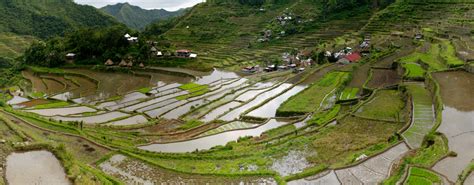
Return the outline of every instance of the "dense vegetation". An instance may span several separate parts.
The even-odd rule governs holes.
[[[71,52],[76,54],[76,64],[103,64],[107,59],[111,59],[114,61],[119,61],[124,58],[130,56],[135,59],[142,59],[148,56],[149,51],[149,47],[142,39],[137,43],[129,43],[124,35],[128,33],[133,34],[133,32],[125,26],[118,25],[116,26],[101,28],[87,28],[67,33],[64,37],[56,37],[45,42],[35,42],[25,53],[24,60],[26,64],[50,67],[56,67],[65,64],[66,60],[65,55]]]
[[[26,0],[9,0],[0,2],[0,19],[2,20],[0,23],[0,32],[11,32],[22,35],[31,35],[42,38],[47,38],[52,36],[61,35],[66,31],[79,28],[112,25],[117,23],[113,17],[104,14],[93,7],[75,4],[72,0],[50,0],[46,1]]]
[[[131,5],[127,3],[117,3],[119,4],[104,6],[106,7],[101,8],[102,11],[115,17],[119,21],[127,25],[128,27],[141,30],[145,28],[149,24],[156,21],[158,22],[174,17],[179,16],[185,13],[186,9],[181,9],[177,11],[169,11],[162,9],[158,9],[148,10],[140,8],[141,7]]]

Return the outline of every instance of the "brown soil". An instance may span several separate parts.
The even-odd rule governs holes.
[[[382,88],[398,84],[401,80],[401,78],[395,70],[375,69],[373,69],[373,71],[372,78],[368,84],[368,87],[371,88]]]
[[[347,86],[357,88],[362,88],[363,83],[364,84],[368,77],[370,66],[370,64],[369,63],[365,63],[357,68],[353,73],[353,76],[351,81],[349,85]]]
[[[33,99],[33,100],[19,104],[21,106],[23,106],[27,108],[36,106],[38,105],[50,103],[50,101],[43,99]]]

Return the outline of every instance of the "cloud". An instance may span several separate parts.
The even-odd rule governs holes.
[[[81,4],[85,4],[93,6],[99,8],[103,7],[107,5],[112,5],[118,3],[122,3],[127,2],[130,4],[138,6],[145,9],[161,9],[161,8],[172,11],[182,8],[192,7],[198,3],[205,1],[203,0],[74,0],[76,3]]]

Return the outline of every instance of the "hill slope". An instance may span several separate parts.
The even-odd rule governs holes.
[[[320,0],[269,0],[257,5],[243,1],[219,0],[212,0],[197,5],[185,15],[171,28],[162,35],[180,49],[191,49],[198,53],[201,61],[212,64],[216,67],[227,67],[252,65],[262,61],[270,60],[274,57],[280,57],[283,52],[288,52],[295,48],[303,49],[309,47],[313,47],[326,40],[331,40],[342,35],[356,32],[364,26],[377,11],[372,8],[373,4],[367,1],[360,3],[349,4],[345,1],[341,1],[337,6],[332,7]],[[267,42],[258,42],[267,30],[271,30],[272,38]],[[381,1],[384,5],[391,4],[391,0]],[[280,20],[285,17],[291,20]]]
[[[119,23],[114,18],[99,11],[91,6],[79,5],[70,0],[50,0],[46,1],[28,0],[5,0],[0,2],[0,21],[0,32],[10,32],[22,35],[30,35],[42,38],[63,34],[65,31],[83,27],[106,26]]]
[[[160,20],[166,19],[174,17],[179,16],[185,13],[185,9],[178,10],[173,12],[162,9],[146,10],[139,7],[131,5],[127,3],[117,3],[119,4],[104,6],[106,7],[101,8],[102,11],[115,17],[120,22],[125,24],[131,28],[138,29],[142,29],[149,24],[155,21]]]

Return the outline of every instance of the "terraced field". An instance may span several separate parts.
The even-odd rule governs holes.
[[[425,87],[423,83],[410,83],[406,84],[408,91],[412,96],[413,100],[413,109],[412,122],[410,127],[403,134],[403,136],[411,148],[417,148],[421,147],[421,145],[426,134],[431,131],[435,123],[434,124],[435,115],[430,93]]]
[[[22,73],[28,85],[21,85],[29,99],[18,96],[5,98],[11,105],[0,105],[0,162],[6,163],[8,155],[16,151],[45,150],[58,160],[71,183],[80,184],[356,184],[459,184],[472,182],[473,136],[472,131],[473,103],[471,99],[473,78],[466,60],[472,58],[474,43],[472,36],[474,13],[474,4],[458,1],[439,0],[431,2],[397,1],[382,11],[371,11],[366,7],[350,9],[339,17],[322,17],[317,24],[304,22],[311,25],[300,32],[262,43],[254,41],[272,20],[282,12],[301,10],[305,16],[321,14],[322,10],[303,6],[308,0],[292,1],[293,7],[277,6],[267,10],[247,7],[245,12],[223,0],[220,7],[212,10],[221,17],[206,17],[207,13],[198,12],[207,5],[203,3],[184,16],[182,21],[162,36],[173,43],[173,47],[191,49],[200,55],[196,63],[204,65],[212,64],[217,68],[210,72],[200,72],[184,68],[149,67],[131,69],[129,73],[96,71],[83,68],[69,68],[65,69],[29,67]],[[281,69],[271,72],[258,71],[252,74],[239,74],[241,67],[259,64],[262,68],[280,58],[284,52],[310,50],[316,62],[302,71]],[[351,46],[356,52],[362,38],[371,38],[370,54],[364,55],[360,61],[346,65],[330,63],[320,58],[327,51],[336,51]],[[214,25],[223,25],[219,31],[237,33],[224,37],[203,39],[214,30],[193,24],[196,18],[204,18]],[[1,178],[14,165],[0,168]],[[424,39],[413,39],[414,33],[423,33]]]

